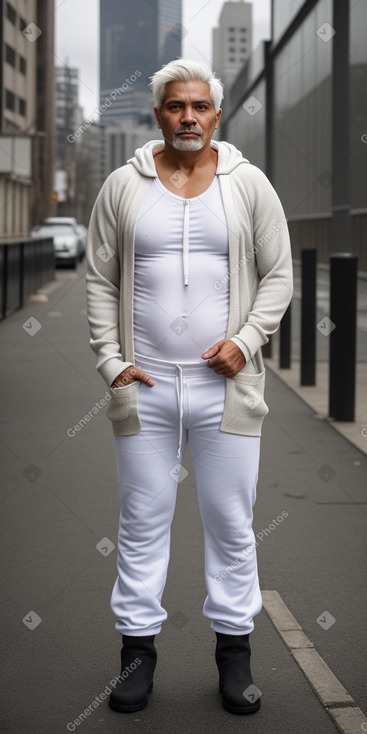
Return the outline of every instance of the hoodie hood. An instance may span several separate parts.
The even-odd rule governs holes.
[[[212,141],[210,146],[218,151],[218,163],[216,173],[218,175],[231,173],[238,166],[249,162],[235,146],[227,142],[221,141]],[[127,164],[133,165],[140,174],[149,177],[157,177],[157,173],[154,161],[153,150],[155,147],[164,145],[164,141],[160,140],[153,140],[148,142],[143,146],[135,151],[135,156],[127,160]]]

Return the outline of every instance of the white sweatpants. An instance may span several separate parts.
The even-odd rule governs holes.
[[[195,471],[198,500],[205,540],[205,574],[207,594],[202,613],[211,620],[213,630],[224,634],[248,634],[254,629],[253,618],[263,607],[258,578],[254,533],[252,527],[260,451],[260,438],[226,433],[219,430],[225,398],[225,378],[207,367],[207,361],[175,364],[137,355],[136,365],[154,377],[155,385],[151,387],[141,383],[138,394],[138,407],[142,428],[138,434],[115,437],[116,458],[121,512],[118,535],[117,579],[111,595],[111,607],[117,618],[116,629],[122,634],[141,636],[158,634],[168,615],[161,604],[169,564],[171,524],[174,513],[181,460],[188,440]]]

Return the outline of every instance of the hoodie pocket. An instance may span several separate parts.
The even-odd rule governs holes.
[[[138,393],[140,382],[137,380],[128,385],[120,387],[109,387],[110,399],[107,407],[106,414],[107,418],[113,422],[121,422],[137,415],[138,407]]]

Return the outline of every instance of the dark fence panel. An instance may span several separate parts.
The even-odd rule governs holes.
[[[7,248],[7,266],[6,271],[7,271],[6,294],[6,310],[12,312],[21,306],[21,247],[19,243]]]
[[[53,238],[39,239],[28,238],[23,240],[0,241],[0,316],[1,320],[17,309],[21,307],[30,295],[47,282],[54,280],[55,264]]]

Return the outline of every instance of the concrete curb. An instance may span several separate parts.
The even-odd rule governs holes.
[[[262,590],[263,605],[276,630],[287,646],[322,704],[342,734],[354,734],[358,731],[367,731],[367,717],[359,707],[314,648],[313,643],[307,638],[299,624],[283,601],[278,592],[274,590]]]

